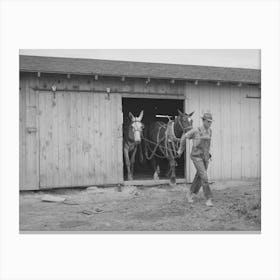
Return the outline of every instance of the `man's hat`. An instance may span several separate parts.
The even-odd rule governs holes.
[[[212,116],[212,114],[210,113],[204,113],[204,115],[202,117],[203,120],[208,120],[206,121],[212,122],[213,121]]]

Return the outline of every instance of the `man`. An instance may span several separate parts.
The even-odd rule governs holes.
[[[191,130],[182,136],[179,149],[177,152],[180,157],[185,149],[186,143],[186,139],[192,139],[193,143],[191,155],[191,158],[197,171],[189,192],[188,191],[187,198],[189,203],[193,203],[193,194],[197,194],[202,186],[204,194],[206,198],[206,206],[213,206],[212,199],[212,193],[209,184],[208,180],[207,171],[209,160],[211,156],[209,152],[211,143],[212,131],[210,127],[213,121],[211,113],[205,113],[202,118],[203,122],[203,126]]]

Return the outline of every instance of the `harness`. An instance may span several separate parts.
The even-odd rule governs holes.
[[[169,121],[167,125],[168,134],[167,136],[173,141],[180,141],[181,138],[177,138],[175,134],[174,127],[175,122],[173,121]],[[183,132],[183,134],[187,132],[188,130],[192,128],[192,126],[191,125],[185,128],[183,126],[179,118],[178,121],[178,122]]]
[[[147,139],[143,137],[143,140],[148,143],[146,145],[151,153],[149,157],[147,153],[146,156],[147,160],[149,160],[153,157],[155,156],[159,158],[167,158],[172,157],[170,158],[175,159],[179,157],[177,153],[180,143],[180,138],[177,138],[175,134],[174,127],[175,121],[171,121],[170,117],[169,120],[167,124],[162,123],[158,122],[160,126],[160,127],[157,134],[157,143],[154,142]],[[184,128],[180,120],[178,118],[178,122],[183,132],[184,133],[191,128],[193,127],[191,126],[187,126],[189,127]],[[162,129],[164,130],[164,135],[161,139],[160,136]],[[156,145],[153,149],[150,147],[149,143]],[[158,147],[161,153],[160,154],[156,153]],[[159,144],[163,142],[163,145]]]

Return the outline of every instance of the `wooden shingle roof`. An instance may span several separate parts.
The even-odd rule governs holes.
[[[261,82],[261,71],[255,69],[233,68],[189,65],[171,64],[156,63],[136,62],[90,59],[70,58],[55,57],[30,56],[20,55],[20,71],[27,72],[60,73],[87,75],[120,76],[146,78],[168,79],[187,80],[222,81],[258,84]]]

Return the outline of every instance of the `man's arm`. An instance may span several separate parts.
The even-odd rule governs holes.
[[[184,151],[186,147],[186,139],[190,139],[194,137],[196,130],[194,129],[192,129],[186,133],[181,137],[180,142],[180,146],[177,152],[179,156],[180,157]]]

